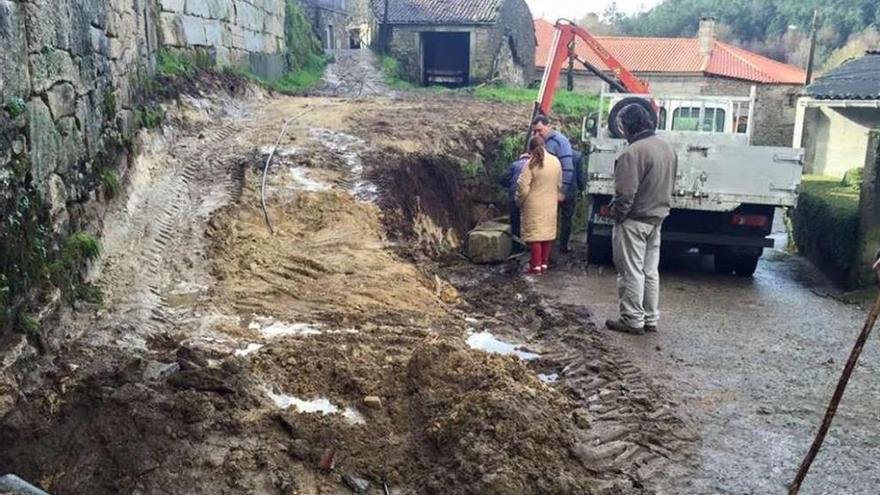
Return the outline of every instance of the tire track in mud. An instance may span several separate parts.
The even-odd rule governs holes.
[[[145,347],[142,339],[161,332],[173,324],[167,297],[163,293],[164,285],[169,282],[166,268],[169,258],[185,247],[192,236],[202,236],[203,229],[193,228],[195,220],[199,218],[206,220],[212,212],[241,198],[244,179],[244,160],[231,164],[221,156],[222,144],[241,129],[234,122],[225,122],[202,139],[195,140],[189,136],[178,140],[170,146],[175,162],[184,164],[154,188],[136,210],[134,223],[145,225],[145,235],[139,242],[138,256],[129,259],[142,260],[141,269],[135,274],[130,291],[120,302],[123,308],[112,320],[136,331],[124,334],[126,338],[134,339],[135,347]]]
[[[661,480],[670,463],[685,463],[692,455],[697,436],[685,419],[680,408],[663,388],[657,386],[625,352],[604,340],[589,314],[581,308],[550,303],[534,285],[525,283],[515,275],[503,275],[495,271],[479,281],[468,281],[460,290],[476,311],[471,315],[487,323],[492,322],[491,329],[525,344],[524,348],[541,356],[529,365],[536,373],[557,375],[550,385],[573,401],[578,426],[572,454],[600,480],[599,493],[652,493],[653,484]],[[518,300],[521,313],[497,316],[507,300]]]

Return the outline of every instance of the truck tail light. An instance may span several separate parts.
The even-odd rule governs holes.
[[[743,214],[735,214],[732,218],[731,223],[735,226],[739,226],[757,228],[766,228],[769,224],[769,219],[766,215]]]
[[[611,217],[611,210],[610,205],[602,205],[597,212],[597,216],[609,218]]]

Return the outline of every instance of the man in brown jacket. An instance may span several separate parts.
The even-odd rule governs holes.
[[[620,302],[620,319],[605,322],[609,329],[638,335],[656,331],[659,319],[659,266],[662,223],[669,214],[677,169],[677,156],[670,145],[655,135],[653,122],[647,110],[638,105],[630,105],[620,113],[621,124],[630,146],[617,160],[615,166],[615,195],[610,209],[615,223],[612,238],[614,263],[618,273],[618,287]]]

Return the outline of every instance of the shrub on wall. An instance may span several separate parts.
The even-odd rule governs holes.
[[[852,270],[858,268],[861,255],[861,244],[859,202],[860,191],[858,185],[845,185],[837,178],[814,176],[805,176],[803,182],[798,205],[791,213],[794,240],[799,251],[816,263],[831,276],[841,282],[849,279]]]
[[[293,72],[316,66],[320,66],[324,64],[323,50],[320,42],[314,33],[311,24],[306,17],[298,0],[286,0],[285,23],[285,35],[287,46],[287,60],[289,68]]]

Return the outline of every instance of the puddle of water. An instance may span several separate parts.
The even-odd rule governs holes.
[[[554,383],[558,381],[559,379],[559,375],[555,373],[551,374],[538,374],[538,378],[543,382],[546,383]]]
[[[235,356],[240,357],[245,357],[258,351],[265,346],[261,344],[251,343],[244,349],[237,349],[235,352]]]
[[[299,153],[300,149],[292,146],[288,147],[280,146],[275,150],[275,156],[280,157],[288,157],[293,156]],[[266,145],[260,148],[260,153],[264,156],[268,157],[269,154],[271,154],[274,147],[271,145]]]
[[[378,198],[378,189],[375,184],[363,179],[364,169],[363,162],[360,155],[366,149],[366,142],[354,136],[325,129],[312,129],[309,136],[318,141],[328,149],[341,155],[353,178],[354,186],[351,192],[357,199],[367,202],[375,202]]]
[[[324,398],[319,398],[311,400],[304,400],[284,394],[276,394],[267,388],[266,392],[269,397],[278,408],[285,410],[293,408],[300,413],[316,413],[324,415],[339,414],[350,424],[355,425],[366,424],[366,419],[361,413],[351,407],[342,409],[342,410],[328,399]]]
[[[528,361],[538,359],[541,355],[520,350],[519,346],[500,340],[488,332],[472,333],[467,340],[468,345],[474,349],[480,350],[494,354],[505,355],[514,355],[523,360]]]
[[[314,180],[308,177],[308,173],[306,169],[302,167],[290,167],[290,171],[292,176],[300,187],[298,188],[308,192],[322,192],[331,190],[331,186],[322,182]]]
[[[286,336],[302,336],[319,335],[323,333],[320,329],[321,325],[304,323],[290,323],[278,321],[270,317],[265,317],[255,316],[248,325],[248,329],[260,332],[263,337],[269,339]]]

